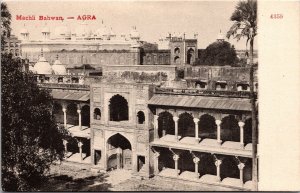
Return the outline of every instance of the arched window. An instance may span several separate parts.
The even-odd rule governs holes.
[[[94,111],[94,119],[96,120],[100,120],[101,118],[101,112],[99,108],[95,108]]]
[[[190,48],[187,53],[187,64],[193,64],[194,62],[194,57],[193,59],[194,54],[194,50],[191,48]]]
[[[221,139],[224,141],[234,141],[239,142],[240,140],[240,130],[237,119],[236,119],[234,115],[228,115],[222,119],[221,128]]]
[[[120,121],[129,120],[128,111],[128,103],[126,99],[120,95],[116,94],[118,95],[113,96],[110,100],[109,111],[110,109],[110,121]]]
[[[174,58],[174,63],[177,64],[179,64],[180,58],[181,57],[177,56]]]
[[[193,116],[190,114],[185,112],[185,113],[179,115],[178,126],[178,132],[181,137],[181,138],[186,137],[194,137],[195,135],[195,124],[193,120]]]
[[[145,120],[145,117],[144,112],[140,111],[137,113],[138,124],[144,124]]]
[[[199,126],[199,137],[202,138],[206,138],[215,139],[217,138],[216,134],[217,126],[215,122],[215,118],[212,116],[208,114],[205,114],[200,117]]]
[[[163,112],[159,114],[158,123],[158,131],[159,137],[162,137],[168,134],[170,135],[174,135],[175,133],[175,124],[173,120],[173,115],[170,113],[166,111]]]
[[[175,55],[176,54],[180,54],[180,50],[177,46],[174,50]]]
[[[81,109],[81,116],[82,126],[86,126],[90,127],[90,106],[88,105],[84,105]]]

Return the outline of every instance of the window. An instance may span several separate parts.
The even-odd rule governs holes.
[[[176,54],[180,54],[180,50],[177,46],[174,50],[175,55]]]
[[[138,124],[144,124],[145,120],[145,117],[144,112],[140,111],[137,113]]]
[[[206,89],[207,85],[207,83],[202,81],[197,81],[195,84],[196,88],[201,89]]]
[[[216,90],[227,90],[227,83],[225,82],[217,82],[216,85]]]
[[[110,100],[109,108],[110,112],[110,121],[122,121],[129,120],[128,109],[128,103],[126,99],[122,96],[118,94],[116,95],[114,95]]]
[[[74,77],[71,79],[72,83],[79,83],[79,79],[76,77]]]
[[[63,77],[58,77],[58,83],[63,83]]]
[[[101,118],[101,112],[99,108],[95,108],[94,111],[94,119],[96,120],[100,120]]]

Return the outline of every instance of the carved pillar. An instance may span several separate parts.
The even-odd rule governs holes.
[[[118,147],[116,150],[117,160],[117,169],[121,169],[121,152],[122,152],[121,148]]]
[[[199,126],[198,128],[199,119],[197,118],[192,119],[194,120],[195,126],[195,138],[196,142],[199,142],[199,136],[198,138],[199,134]]]
[[[243,180],[243,170],[245,166],[245,164],[244,163],[240,163],[239,162],[238,167],[240,171],[240,181],[242,187],[244,183]]]
[[[240,128],[240,142],[242,149],[244,146],[244,127],[245,123],[241,121],[238,123],[238,124]]]
[[[221,146],[222,141],[221,140],[221,120],[216,120],[215,122],[217,126],[217,141]]]
[[[200,175],[199,172],[199,165],[200,159],[198,157],[194,157],[193,161],[195,164],[195,175],[196,179],[198,179]]]
[[[65,153],[67,153],[67,145],[68,141],[67,140],[63,140],[63,142]]]
[[[78,108],[77,112],[79,116],[79,129],[82,130],[81,116],[81,110],[79,109]]]
[[[62,108],[64,115],[64,127],[67,128],[67,118],[66,114],[67,110],[64,106],[63,109]]]
[[[216,167],[217,171],[217,178],[219,182],[221,181],[220,172],[220,167],[222,163],[222,160],[218,160],[218,158],[215,162]]]
[[[178,165],[179,155],[176,155],[176,153],[173,157],[173,159],[175,163],[175,169],[176,175],[178,178],[179,174]]]
[[[177,117],[173,117],[173,119],[175,123],[175,137],[176,141],[179,141],[178,136],[178,122],[179,118]]]
[[[83,161],[82,148],[83,144],[80,140],[78,143],[78,144],[80,156],[80,161],[82,162]]]
[[[159,165],[158,167],[159,163],[159,159],[160,153],[159,152],[155,152],[154,155],[154,173],[156,176],[159,172]]]
[[[158,115],[154,115],[154,139],[159,139],[158,130],[158,120],[159,116]]]

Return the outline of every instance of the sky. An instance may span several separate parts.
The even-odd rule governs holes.
[[[114,1],[110,2],[106,1],[6,1],[12,16],[12,24],[13,34],[18,35],[25,24],[30,33],[31,39],[39,39],[41,36],[41,30],[47,22],[47,25],[53,33],[55,28],[63,23],[60,21],[42,21],[37,19],[39,15],[48,16],[59,16],[68,17],[72,16],[76,18],[79,15],[95,15],[96,20],[92,21],[87,21],[88,27],[92,30],[97,30],[103,21],[106,26],[111,27],[116,34],[126,33],[127,35],[131,30],[133,25],[140,32],[142,41],[157,42],[161,36],[166,37],[167,32],[176,33],[186,33],[188,37],[193,37],[193,33],[198,33],[198,48],[205,48],[211,43],[215,41],[220,30],[225,34],[233,23],[230,19],[230,17],[238,1]],[[73,32],[79,26],[81,21],[75,20],[65,20],[64,22]],[[31,21],[26,21],[16,20],[16,15],[35,15],[37,20]],[[233,44],[236,49],[245,49],[246,45],[243,39],[238,42],[231,39],[228,41]]]

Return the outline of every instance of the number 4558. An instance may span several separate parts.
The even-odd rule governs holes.
[[[273,19],[282,19],[283,17],[283,15],[281,14],[271,14],[270,18]]]

